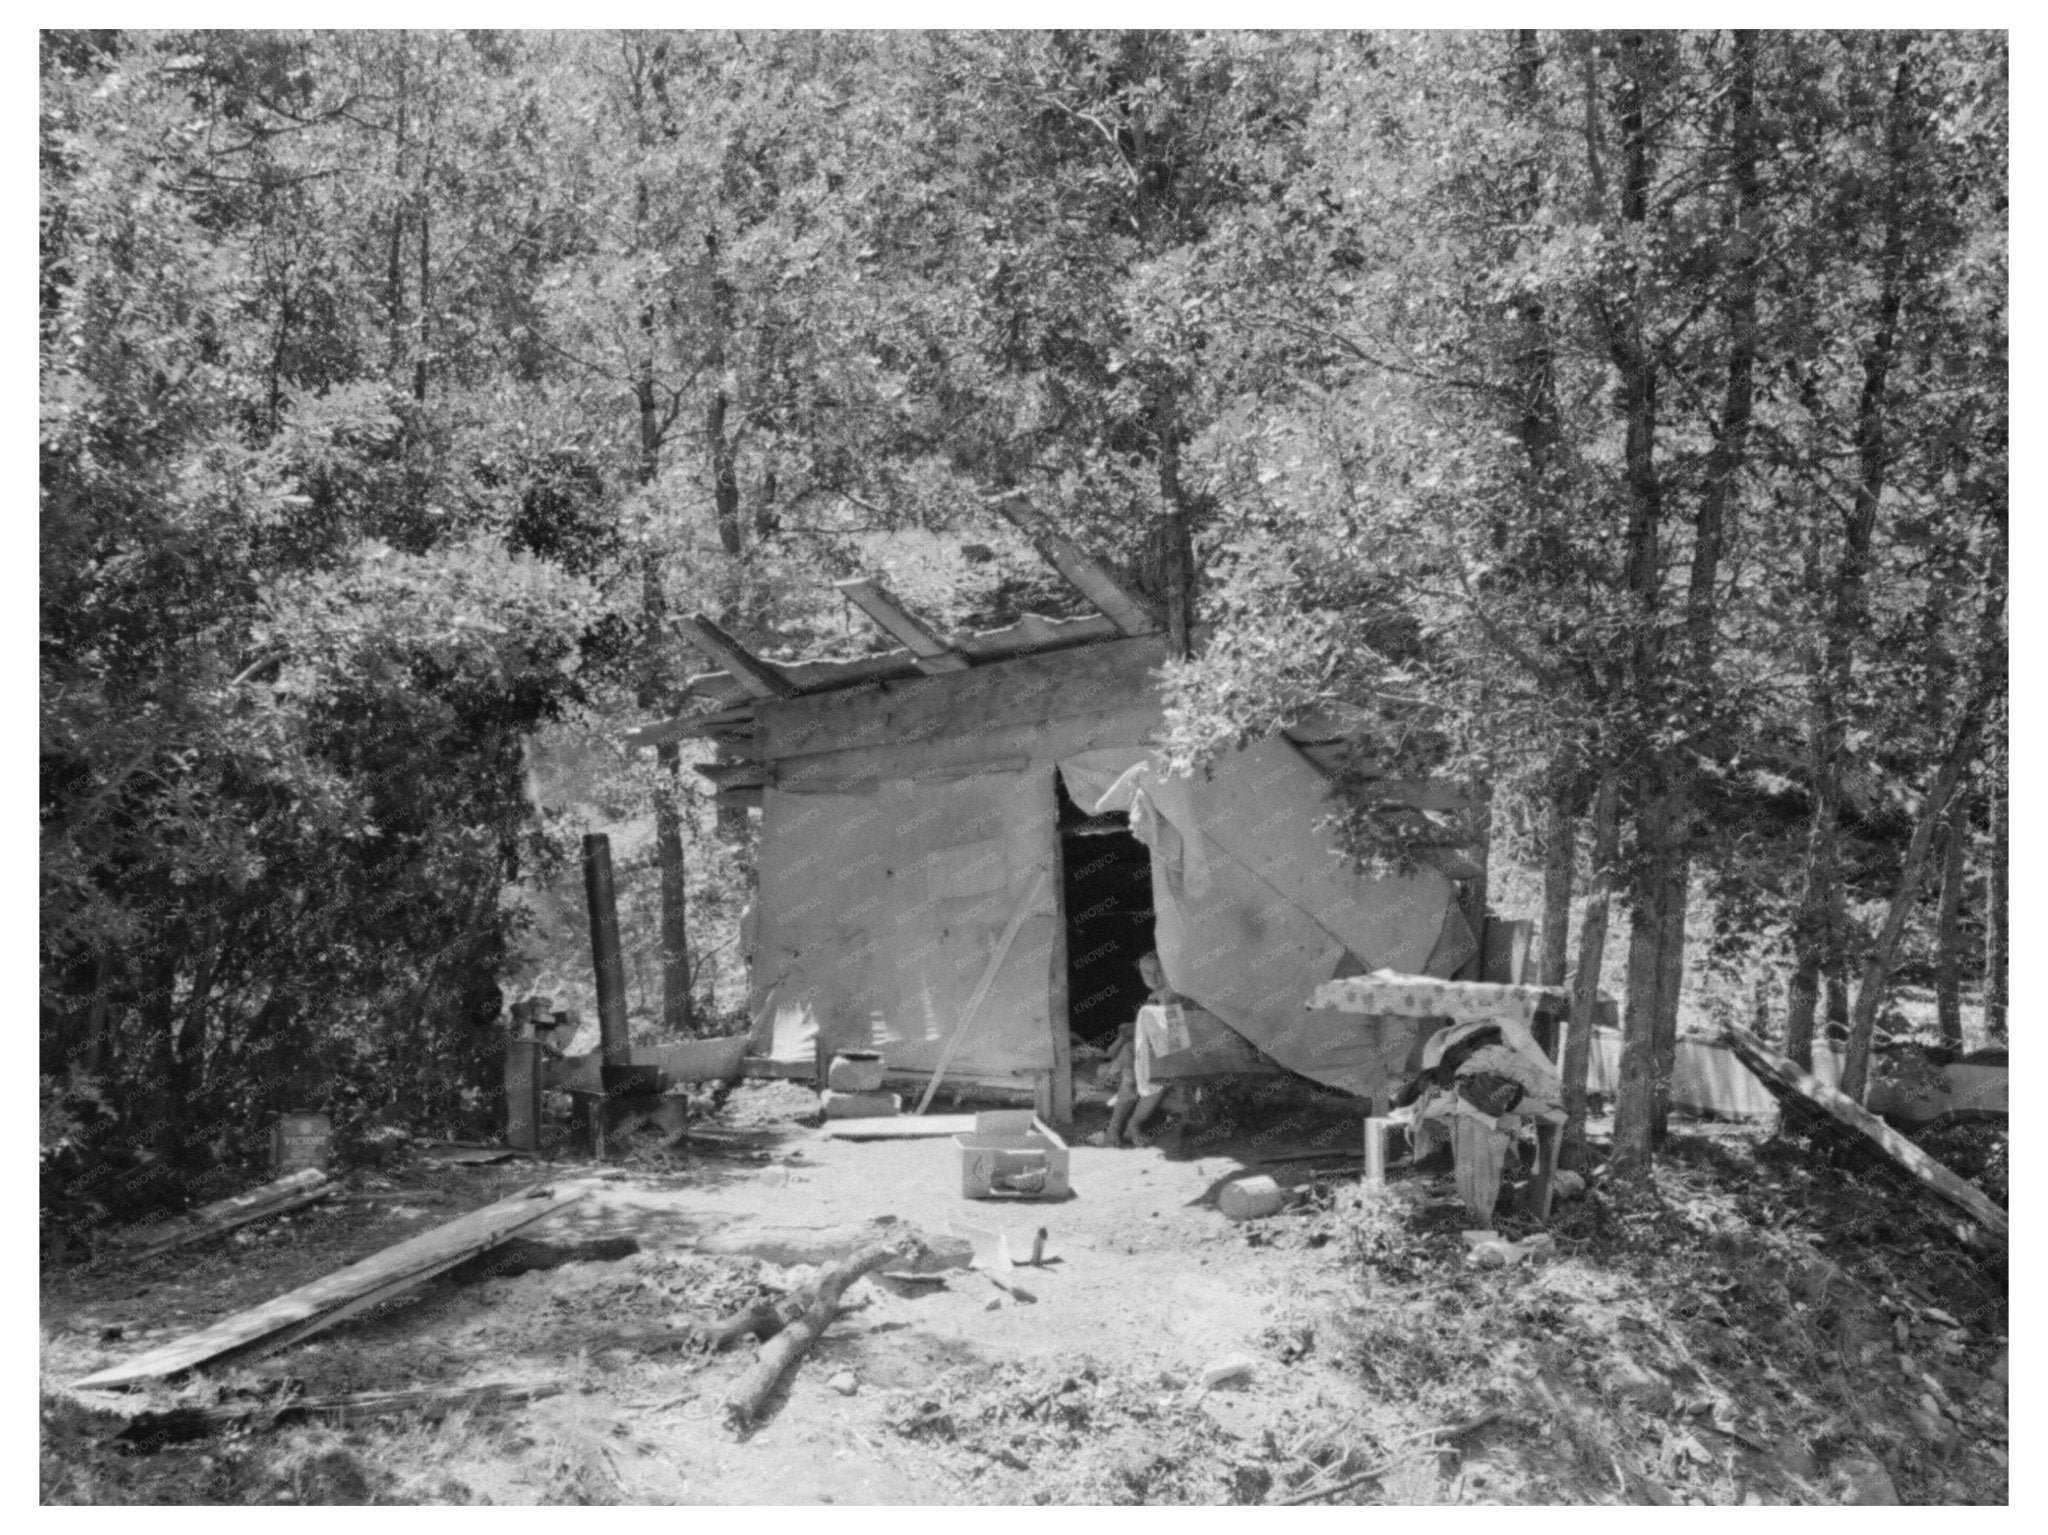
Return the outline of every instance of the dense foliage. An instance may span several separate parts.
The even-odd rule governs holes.
[[[1548,860],[1557,976],[1573,882],[1629,914],[1630,1080],[1652,1085],[1700,959],[1787,980],[1794,1049],[1830,985],[1863,1034],[1902,963],[1953,976],[1964,930],[1987,945],[1988,1004],[2002,1010],[2006,77],[2004,38],[1977,34],[726,34],[45,32],[41,76],[42,995],[46,1141],[61,1173],[94,1137],[171,1159],[226,1153],[278,1107],[480,1120],[516,883],[562,852],[526,790],[526,750],[549,727],[603,738],[669,704],[690,660],[663,620],[699,608],[769,654],[795,654],[833,631],[825,578],[861,570],[873,531],[927,529],[949,554],[898,579],[941,622],[999,619],[1058,595],[1022,569],[989,502],[1020,495],[1121,566],[1176,641],[1169,753],[1184,765],[1314,708],[1366,730],[1357,773],[1455,774],[1480,786],[1478,833]],[[651,818],[666,1023],[701,1023],[693,902],[730,914],[743,834],[716,821],[673,750],[613,779]],[[1436,827],[1359,813],[1346,828],[1359,855],[1399,860]]]

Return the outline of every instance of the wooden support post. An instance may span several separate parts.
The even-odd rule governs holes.
[[[626,1005],[625,976],[608,836],[600,833],[586,835],[583,840],[583,867],[599,1012],[601,1056],[603,1066],[625,1066],[631,1062]]]
[[[1023,903],[1011,919],[996,945],[961,1018],[947,1042],[915,1112],[920,1115],[926,1112],[954,1054],[968,1033],[1024,922],[1032,912],[1047,883],[1047,871],[1041,870]]]
[[[931,673],[967,670],[971,664],[968,658],[907,610],[883,588],[878,578],[861,577],[834,582],[835,589],[861,609],[880,627],[910,650],[920,671]]]
[[[1046,1084],[1045,1103],[1038,1108],[1039,1117],[1055,1127],[1072,1123],[1074,1102],[1071,1019],[1070,972],[1067,920],[1065,847],[1056,830],[1052,840],[1052,865],[1051,886],[1054,893],[1054,924],[1048,959],[1048,1009],[1052,1040],[1052,1066]]]
[[[508,1041],[505,1065],[506,1144],[518,1150],[535,1151],[539,1149],[540,1125],[540,1065],[541,1045],[537,1040],[516,1038]]]
[[[1380,1187],[1386,1183],[1387,1151],[1392,1122],[1390,1118],[1377,1115],[1366,1119],[1364,1126],[1364,1147],[1365,1155],[1363,1182],[1366,1187]]]

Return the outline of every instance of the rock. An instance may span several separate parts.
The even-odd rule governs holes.
[[[1505,1269],[1519,1258],[1519,1251],[1505,1242],[1494,1241],[1475,1245],[1468,1254],[1468,1261],[1474,1266],[1482,1268]]]
[[[1287,1204],[1288,1194],[1275,1180],[1266,1175],[1236,1180],[1225,1185],[1218,1195],[1218,1205],[1224,1215],[1235,1221],[1259,1219],[1278,1213]]]
[[[855,1376],[849,1371],[841,1371],[830,1378],[827,1382],[828,1387],[842,1396],[851,1396],[857,1393],[858,1383]]]
[[[1250,1375],[1256,1366],[1256,1360],[1250,1355],[1241,1352],[1225,1355],[1211,1361],[1203,1368],[1202,1377],[1204,1386],[1211,1388]]]
[[[1885,1467],[1875,1459],[1863,1456],[1850,1456],[1836,1463],[1833,1474],[1841,1494],[1840,1501],[1844,1506],[1898,1506],[1899,1498],[1895,1484]]]
[[[1774,1457],[1779,1467],[1788,1474],[1803,1479],[1810,1480],[1818,1474],[1818,1464],[1811,1450],[1803,1440],[1787,1436],[1778,1442]]]
[[[1611,1396],[1636,1400],[1646,1411],[1661,1415],[1671,1408],[1673,1397],[1671,1386],[1662,1377],[1627,1355],[1617,1353],[1608,1355],[1601,1367],[1604,1388]]]
[[[1995,1362],[1989,1367],[1987,1374],[1990,1380],[2003,1387],[2008,1385],[2008,1361],[2009,1345],[2001,1348]]]
[[[1564,1170],[1556,1173],[1553,1178],[1552,1186],[1553,1198],[1559,1200],[1582,1198],[1586,1191],[1586,1181],[1582,1175],[1574,1171]]]
[[[990,1311],[999,1311],[1002,1307],[1002,1301],[998,1298],[988,1300],[983,1310]]]

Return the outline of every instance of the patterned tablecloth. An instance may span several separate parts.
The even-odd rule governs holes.
[[[1504,1018],[1529,1028],[1539,1012],[1562,1012],[1568,1008],[1568,998],[1560,989],[1538,986],[1450,980],[1382,972],[1369,975],[1335,979],[1322,984],[1312,997],[1311,1006],[1364,1014],[1421,1018],[1444,1017],[1467,1021]]]

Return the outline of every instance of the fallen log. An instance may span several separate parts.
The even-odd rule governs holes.
[[[226,1403],[207,1407],[186,1406],[137,1414],[106,1443],[127,1453],[151,1453],[165,1446],[193,1441],[223,1430],[244,1427],[272,1428],[310,1420],[344,1423],[415,1410],[431,1421],[463,1408],[487,1405],[516,1405],[560,1394],[564,1387],[551,1383],[529,1386],[495,1383],[471,1388],[359,1393],[329,1398]]]
[[[788,1325],[793,1311],[798,1314],[813,1297],[807,1292],[796,1296],[756,1301],[740,1311],[711,1324],[694,1329],[691,1336],[714,1352],[722,1351],[743,1337],[751,1335],[766,1342]]]
[[[1840,1124],[1865,1135],[1887,1159],[1926,1188],[1966,1213],[2001,1241],[2009,1241],[2008,1214],[1980,1190],[1965,1181],[1845,1095],[1770,1050],[1759,1039],[1739,1027],[1727,1026],[1723,1033],[1728,1044],[1756,1076],[1781,1099],[1797,1099],[1818,1108]]]
[[[245,1193],[205,1205],[165,1224],[168,1232],[149,1241],[139,1234],[130,1234],[119,1240],[127,1249],[122,1255],[136,1262],[261,1221],[329,1197],[335,1192],[323,1170],[305,1169]]]
[[[261,1357],[387,1301],[500,1244],[527,1227],[582,1199],[590,1190],[585,1184],[559,1190],[541,1184],[449,1221],[250,1310],[234,1314],[205,1329],[99,1371],[75,1383],[78,1389],[123,1389],[208,1365]]]
[[[836,1314],[843,1291],[863,1275],[900,1260],[916,1245],[908,1236],[890,1244],[873,1246],[843,1261],[820,1277],[815,1298],[803,1315],[787,1325],[762,1347],[755,1361],[725,1397],[724,1410],[731,1425],[740,1429],[752,1424],[783,1375],[827,1329]]]

